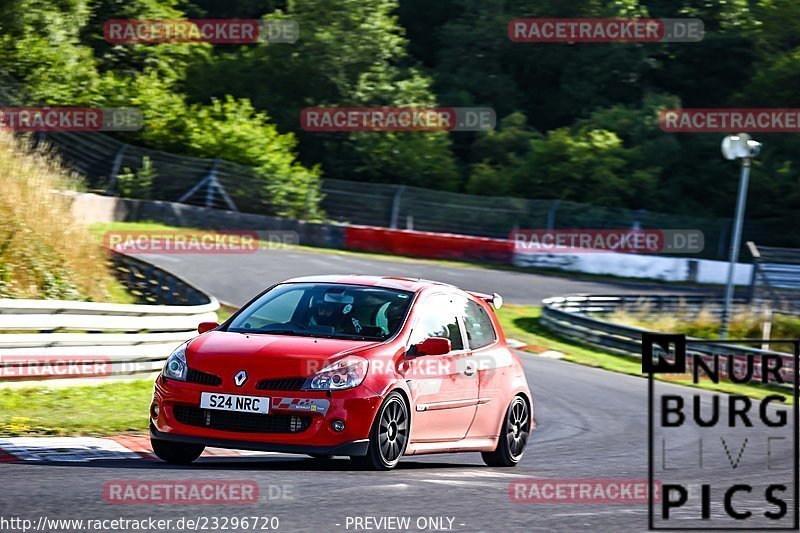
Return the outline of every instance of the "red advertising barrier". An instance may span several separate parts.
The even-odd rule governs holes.
[[[435,259],[458,259],[479,260],[498,263],[511,263],[513,256],[513,242],[508,240],[451,234],[445,234],[407,230],[399,230],[366,226],[348,226],[345,230],[344,249],[366,251]]]

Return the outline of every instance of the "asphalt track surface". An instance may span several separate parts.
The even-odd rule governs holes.
[[[275,516],[281,521],[278,531],[372,531],[393,529],[358,529],[351,524],[355,518],[410,517],[410,531],[434,531],[438,529],[416,527],[417,521],[433,516],[452,519],[452,526],[437,531],[646,531],[648,506],[640,504],[562,503],[517,503],[509,497],[509,483],[526,479],[647,479],[647,380],[520,352],[533,394],[537,424],[521,464],[511,469],[485,467],[478,453],[433,455],[404,458],[394,471],[377,473],[353,471],[347,459],[317,460],[303,456],[274,454],[234,458],[203,457],[190,467],[170,466],[154,460],[107,460],[84,463],[21,462],[0,465],[0,516],[28,518],[35,522],[40,518],[115,519]],[[232,259],[209,256],[201,261],[177,256],[159,259],[159,263],[230,303],[242,303],[260,288],[290,276],[327,272],[404,274],[450,281],[467,288],[505,292],[509,301],[535,303],[544,296],[572,292],[617,292],[630,287],[481,269],[454,270],[450,267],[292,250]],[[696,482],[721,480],[734,472],[736,479],[754,483],[787,478],[793,454],[788,446],[774,446],[770,453],[771,471],[764,466],[767,429],[749,428],[750,447],[743,452],[735,470],[729,464],[741,448],[741,432],[728,431],[729,457],[721,451],[719,439],[690,424],[670,434],[664,465],[690,468],[675,478]],[[252,505],[119,505],[104,501],[105,483],[119,480],[152,481],[203,480],[255,480],[265,501]],[[699,393],[708,406],[710,394],[663,383],[656,387],[690,398]],[[737,496],[737,504],[757,510],[769,509],[759,492],[750,497]],[[698,466],[698,439],[704,437],[707,444],[702,467]],[[289,497],[268,498],[272,487],[289,488]],[[697,515],[697,508],[687,505],[684,520]],[[720,519],[720,505],[715,505],[712,516]]]
[[[485,467],[477,453],[405,457],[394,471],[377,473],[352,471],[348,459],[317,460],[300,456],[276,454],[258,458],[202,458],[190,467],[175,467],[153,460],[111,460],[86,463],[13,463],[0,465],[0,515],[36,519],[41,516],[53,518],[153,518],[275,516],[281,521],[279,531],[357,531],[346,526],[348,517],[410,516],[412,524],[423,517],[452,517],[452,531],[644,531],[647,527],[647,505],[637,504],[514,503],[509,499],[509,483],[528,478],[575,479],[647,479],[647,380],[521,353],[534,396],[537,426],[521,464],[511,469]],[[292,498],[270,500],[254,505],[123,505],[106,503],[103,498],[105,482],[123,480],[154,481],[199,480],[254,480],[263,496],[269,494],[269,487],[288,487]],[[751,432],[751,448],[747,448],[736,471],[737,480],[785,479],[791,452],[786,449],[773,449],[772,462],[782,467],[768,472],[764,467],[764,432],[760,436]],[[691,425],[669,440],[667,466],[696,464],[699,430]],[[699,480],[714,481],[731,472],[724,454],[710,438]],[[727,441],[733,456],[737,455],[743,439],[733,436]],[[690,397],[691,389],[664,384],[660,386]],[[753,509],[764,509],[763,498],[754,496]],[[738,497],[737,504],[744,506],[747,498]]]
[[[254,254],[227,255],[223,254],[191,255],[147,255],[142,258],[177,275],[196,286],[218,297],[221,301],[237,306],[243,305],[255,295],[275,283],[294,277],[324,274],[359,274],[414,277],[450,283],[463,289],[490,293],[497,292],[508,302],[519,304],[540,304],[544,297],[576,293],[607,294],[649,292],[674,292],[682,290],[676,287],[644,282],[579,280],[551,275],[547,276],[515,271],[474,267],[454,267],[448,264],[402,258],[390,258],[384,256],[289,248],[271,250],[263,249]]]

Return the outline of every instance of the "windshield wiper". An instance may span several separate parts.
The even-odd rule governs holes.
[[[353,334],[338,334],[333,338],[341,340],[352,340],[375,341],[383,341],[387,339],[373,336],[368,336]]]
[[[266,330],[258,329],[238,330],[238,329],[233,331],[237,333],[252,334],[264,334],[287,335],[299,335],[300,333],[294,330],[282,329],[276,329]]]
[[[241,330],[236,329],[232,332],[246,334],[267,334],[282,335],[299,336],[315,338],[323,338],[343,340],[383,341],[385,340],[384,338],[360,335],[339,333],[328,334],[324,333],[317,333],[309,331],[301,331],[285,329],[269,329],[263,330],[259,329]]]

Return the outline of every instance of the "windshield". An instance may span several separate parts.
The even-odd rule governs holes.
[[[372,340],[385,340],[395,335],[403,323],[412,298],[412,293],[389,289],[365,286],[337,284],[294,283],[278,285],[264,294],[235,317],[226,330],[236,332],[292,335],[318,337]]]

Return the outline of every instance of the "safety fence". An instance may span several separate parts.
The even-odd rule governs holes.
[[[766,247],[748,241],[747,245],[753,260],[753,273],[751,285],[751,298],[756,301],[768,302],[773,311],[787,314],[800,315],[800,249]]]
[[[613,353],[641,358],[642,350],[642,334],[650,331],[642,328],[613,323],[603,317],[622,310],[633,311],[646,311],[650,314],[698,314],[701,310],[718,317],[722,310],[723,299],[701,295],[665,295],[571,295],[547,298],[543,302],[541,319],[544,326],[560,336],[585,345],[589,345]],[[766,355],[781,357],[785,371],[784,377],[788,382],[794,379],[794,359],[792,354],[732,344],[699,344],[701,339],[687,338],[687,353],[696,353],[702,356],[713,356],[717,354],[726,354],[740,360],[749,356],[760,357]],[[746,305],[746,300],[736,299],[733,306],[740,308]]]
[[[336,222],[432,232],[472,235],[494,238],[508,238],[512,231],[520,229],[662,229],[697,229],[703,232],[705,239],[705,249],[697,257],[724,258],[729,244],[731,222],[729,219],[679,215],[601,206],[553,199],[530,199],[469,194],[390,184],[356,182],[336,179],[324,179],[322,187],[324,195],[322,206],[328,218]],[[762,223],[749,221],[746,228],[747,238],[767,243],[773,240]]]
[[[19,382],[73,378],[77,379],[134,376],[159,371],[166,358],[179,344],[197,334],[197,327],[200,322],[217,320],[218,301],[166,272],[138,259],[118,255],[113,259],[123,277],[122,281],[140,301],[152,304],[117,304],[47,300],[0,299],[0,382]]]
[[[338,223],[498,238],[506,238],[516,229],[559,229],[563,228],[620,229],[697,229],[703,232],[706,245],[699,257],[720,258],[725,256],[730,236],[730,220],[658,213],[648,211],[606,207],[567,201],[475,195],[390,184],[324,179],[321,186],[322,198],[320,207],[328,220]],[[131,145],[98,132],[49,132],[38,137],[53,147],[67,164],[86,178],[90,187],[115,195],[115,177],[126,168],[136,172],[147,158],[154,172],[151,198],[250,213],[274,215],[275,210],[264,192],[267,188],[265,178],[252,168],[226,161],[177,155]],[[749,222],[746,229],[746,238],[770,243],[775,236],[759,223]]]

